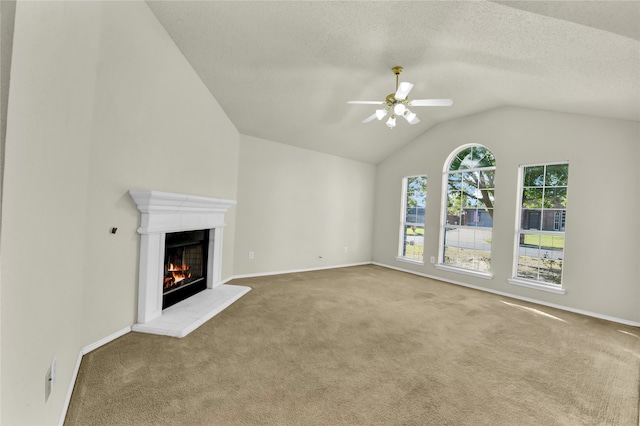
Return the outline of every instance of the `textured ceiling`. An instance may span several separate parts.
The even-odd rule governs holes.
[[[148,5],[241,133],[261,138],[375,164],[442,121],[473,114],[503,106],[515,106],[640,121],[640,1],[526,1],[500,2],[478,1],[363,2],[277,1],[148,1]],[[360,122],[375,111],[375,105],[347,105],[347,100],[381,100],[395,89],[395,77],[390,69],[397,64],[405,68],[400,80],[415,84],[409,98],[453,98],[453,107],[412,107],[422,122],[412,126],[401,119],[393,131],[377,120],[364,125]]]

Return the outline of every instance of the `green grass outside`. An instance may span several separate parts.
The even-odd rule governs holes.
[[[562,236],[543,235],[529,234],[524,234],[524,244],[529,245],[538,246],[539,241],[541,247],[552,248],[564,248],[564,237]]]

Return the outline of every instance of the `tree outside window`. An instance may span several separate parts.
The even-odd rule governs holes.
[[[481,145],[474,145],[462,149],[453,156],[445,173],[446,195],[446,203],[444,215],[441,264],[475,271],[486,272],[490,271],[491,257],[491,249],[494,203],[495,158],[491,151]]]

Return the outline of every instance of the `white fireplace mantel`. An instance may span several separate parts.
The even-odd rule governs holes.
[[[129,193],[136,203],[141,215],[141,225],[137,232],[141,234],[163,233],[215,228],[224,226],[224,213],[238,202],[234,200],[228,200],[189,195],[143,190],[130,190]]]
[[[146,324],[158,319],[163,313],[162,306],[162,285],[164,274],[165,233],[209,229],[209,257],[207,263],[207,290],[221,286],[221,266],[223,229],[225,225],[224,216],[228,209],[235,205],[237,201],[147,190],[130,190],[129,192],[141,214],[141,224],[137,232],[141,234],[140,247],[140,263],[138,293],[138,308],[137,323],[132,329],[145,332],[154,332],[154,327]],[[184,301],[169,308],[174,315]],[[228,303],[232,303],[249,289],[244,287],[242,294]],[[174,334],[180,338],[185,334],[182,330]],[[173,334],[169,331],[156,334]]]

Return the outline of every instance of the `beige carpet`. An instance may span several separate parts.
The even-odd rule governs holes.
[[[502,297],[371,265],[231,281],[254,288],[246,296],[183,339],[130,333],[84,356],[65,424],[70,425],[570,425],[638,425],[638,398],[640,363],[640,333],[638,329]]]

